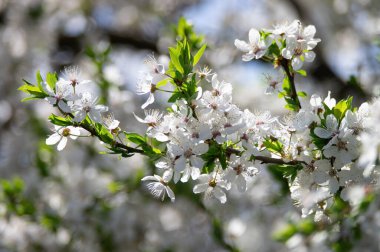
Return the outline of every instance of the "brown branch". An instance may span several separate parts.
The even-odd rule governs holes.
[[[284,58],[280,62],[288,78],[290,84],[291,92],[290,96],[296,103],[298,107],[298,109],[301,109],[301,105],[298,97],[295,85],[294,74],[294,72],[290,70],[290,61]]]
[[[115,147],[126,150],[129,153],[135,153],[144,154],[144,152],[143,150],[131,147],[124,144],[115,140],[114,144],[112,145]],[[92,136],[95,136],[99,138],[100,139],[97,133],[95,128],[90,125],[81,122],[76,125],[86,130],[91,133]],[[65,113],[62,109],[57,106],[59,110],[63,115],[67,115],[72,118],[74,118],[74,115],[71,113]],[[72,124],[75,125],[77,124]]]

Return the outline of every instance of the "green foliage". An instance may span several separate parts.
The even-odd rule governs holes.
[[[50,90],[55,90],[55,87],[58,80],[58,77],[56,73],[52,73],[48,72],[46,76],[46,82],[49,86],[52,89]]]
[[[69,126],[73,125],[73,123],[71,117],[68,116],[64,117],[59,116],[52,114],[51,114],[48,119],[52,124],[60,126]]]
[[[187,23],[185,19],[181,18],[177,28],[178,40],[176,46],[168,48],[170,58],[169,67],[166,73],[170,76],[170,79],[166,79],[156,87],[165,85],[169,81],[174,87],[174,91],[172,95],[168,100],[169,103],[173,103],[180,99],[184,99],[189,101],[195,97],[197,86],[196,76],[193,71],[194,66],[199,62],[207,47],[207,44],[201,44],[203,39],[196,42],[192,40],[196,34],[192,31],[192,26]]]
[[[61,224],[61,218],[57,215],[50,213],[45,213],[47,214],[43,214],[40,219],[40,224],[47,229],[52,231],[56,233]]]
[[[204,44],[198,51],[194,56],[193,65],[194,67],[197,64],[203,55],[205,50],[207,46],[207,44]]]
[[[37,86],[34,85],[25,80],[23,80],[25,84],[18,88],[18,90],[23,92],[29,95],[29,96],[21,100],[22,102],[31,100],[36,99],[43,99],[48,96],[42,88],[42,85],[41,87]]]
[[[221,145],[214,141],[209,142],[209,147],[208,151],[201,156],[202,158],[205,162],[203,169],[203,170],[207,172],[211,172],[214,169],[216,160],[220,160],[219,161],[223,169],[227,169],[226,145]]]
[[[99,123],[95,123],[95,127],[96,133],[98,138],[105,143],[112,145],[114,140],[113,136],[106,127]]]
[[[349,97],[349,98],[339,101],[333,109],[333,113],[340,123],[342,119],[343,119],[345,115],[347,110],[351,110],[352,108],[352,101],[353,97]]]
[[[28,215],[32,215],[36,212],[35,207],[31,200],[29,200],[24,194],[25,186],[23,180],[17,177],[10,180],[1,180],[0,183],[2,188],[2,192],[6,206],[8,212],[21,216]]]
[[[124,131],[125,136],[126,140],[127,140],[137,145],[137,147],[140,147],[144,152],[144,154],[151,158],[153,160],[158,159],[160,156],[161,158],[161,150],[153,146],[152,142],[154,141],[145,136],[142,136],[136,133],[129,133]],[[148,142],[150,139],[150,143]]]
[[[285,242],[298,233],[304,235],[309,235],[316,231],[317,230],[317,226],[312,219],[304,219],[296,223],[289,223],[284,227],[280,230],[276,231],[272,236],[274,240],[281,242]]]
[[[296,73],[300,74],[302,76],[306,77],[307,75],[307,74],[306,70],[300,69],[301,70],[297,70]]]
[[[197,49],[201,48],[204,38],[205,37],[201,35],[197,35],[192,24],[191,24],[183,17],[181,17],[178,22],[177,26],[174,29],[177,38],[181,41],[185,39],[190,43],[191,48]]]
[[[44,89],[42,85],[43,85],[44,81],[40,73],[40,71],[37,71],[36,76],[36,85],[33,84],[26,80],[22,80],[24,84],[20,87],[17,89],[29,95],[25,98],[21,100],[22,102],[36,99],[44,99],[44,98],[49,96]],[[50,88],[54,91],[55,90],[55,86],[58,78],[56,73],[52,73],[48,72],[46,76],[46,82]]]
[[[269,151],[276,154],[281,155],[283,155],[284,154],[283,149],[283,144],[277,139],[273,137],[268,137],[263,143],[264,147]]]

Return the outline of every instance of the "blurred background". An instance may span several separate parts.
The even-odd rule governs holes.
[[[151,172],[152,165],[138,155],[128,159],[98,154],[105,149],[96,139],[85,139],[69,143],[64,151],[57,153],[55,147],[45,146],[45,139],[51,132],[47,118],[53,110],[44,101],[21,103],[22,95],[17,89],[24,79],[34,82],[36,70],[40,70],[43,75],[50,71],[61,73],[65,66],[74,65],[81,67],[83,79],[93,79],[98,84],[90,86],[108,104],[123,128],[129,131],[143,132],[131,113],[142,114],[140,107],[147,97],[135,96],[135,85],[140,72],[144,67],[144,59],[152,53],[165,63],[168,47],[175,42],[174,27],[181,15],[193,24],[197,32],[204,35],[209,46],[204,61],[223,79],[233,84],[235,101],[242,108],[269,110],[278,115],[284,113],[283,102],[274,96],[263,96],[266,86],[264,74],[273,72],[272,66],[259,61],[241,62],[241,54],[234,46],[234,39],[247,40],[249,28],[271,28],[274,24],[299,19],[306,25],[313,24],[318,28],[316,36],[322,39],[316,50],[316,61],[305,66],[309,76],[297,79],[298,89],[326,96],[329,89],[336,99],[354,95],[356,105],[380,92],[380,0],[232,0],[228,1],[208,0],[64,0],[0,0],[0,174],[2,188],[0,200],[0,251],[233,251],[236,247],[243,251],[309,251],[308,243],[301,239],[283,244],[272,240],[273,233],[288,221],[300,219],[299,209],[293,206],[289,197],[271,174],[263,172],[260,180],[254,181],[245,195],[232,191],[223,207],[217,202],[204,202],[191,196],[191,188],[176,187],[176,203],[162,202],[152,197],[140,181],[141,177]],[[165,98],[162,94],[156,107],[165,106]]]

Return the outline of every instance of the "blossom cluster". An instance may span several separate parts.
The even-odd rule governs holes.
[[[281,174],[288,186],[290,196],[301,209],[303,217],[310,216],[319,224],[334,223],[333,218],[339,219],[333,209],[338,203],[356,209],[376,187],[378,173],[379,133],[376,127],[378,123],[380,102],[364,103],[357,108],[352,105],[352,97],[338,101],[331,97],[330,91],[325,98],[315,94],[309,96],[304,92],[297,92],[296,86],[297,74],[306,76],[306,71],[302,69],[304,62],[312,62],[315,57],[313,50],[321,39],[315,38],[316,28],[311,25],[305,27],[296,19],[293,23],[277,25],[273,29],[249,30],[249,43],[237,39],[234,44],[243,53],[242,60],[264,59],[279,69],[276,76],[266,76],[269,83],[266,93],[278,92],[279,98],[284,98],[289,112],[285,117],[272,116],[269,111],[255,112],[240,108],[232,100],[233,85],[219,78],[218,74],[206,67],[194,71],[206,48],[206,44],[196,46],[193,42],[186,39],[177,42],[176,47],[169,47],[170,62],[166,65],[150,55],[147,61],[150,71],[142,72],[137,84],[137,95],[149,95],[142,107],[145,116],[135,114],[136,120],[147,126],[144,135],[122,131],[117,120],[110,114],[106,117],[107,107],[98,103],[94,95],[88,92],[78,93],[76,87],[91,81],[81,80],[78,68],[67,69],[65,75],[58,79],[55,74],[48,74],[44,82],[38,73],[36,86],[27,83],[19,89],[31,95],[28,99],[44,99],[59,109],[63,116],[52,115],[49,119],[55,126],[54,133],[45,140],[47,145],[57,144],[57,150],[63,150],[69,138],[75,139],[81,136],[80,128],[86,130],[88,136],[97,136],[112,154],[119,154],[123,157],[129,157],[136,153],[148,156],[155,166],[154,174],[142,178],[152,195],[163,200],[167,197],[175,202],[177,183],[190,183],[194,194],[203,194],[206,201],[213,197],[223,204],[227,202],[228,191],[235,188],[240,192],[246,192],[253,179],[260,179],[260,174],[264,169]],[[154,103],[157,92],[165,92],[171,95],[168,101],[171,105],[164,111],[146,108]]]
[[[81,79],[81,73],[78,67],[70,67],[65,69],[64,74],[52,86],[46,81],[41,82],[41,85],[46,95],[45,99],[52,105],[57,107],[62,113],[71,115],[74,122],[79,123],[85,120],[87,116],[93,123],[102,123],[113,133],[118,129],[119,121],[114,119],[112,113],[105,117],[104,113],[108,111],[108,107],[103,105],[97,104],[98,99],[92,93],[87,91],[80,93],[76,92],[76,87],[90,83],[93,81]],[[57,150],[60,151],[64,149],[67,143],[68,137],[72,139],[77,139],[81,133],[79,127],[55,125],[54,132],[56,132],[46,139],[46,144],[53,145],[58,143]]]

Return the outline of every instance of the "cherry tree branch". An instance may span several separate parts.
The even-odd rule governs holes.
[[[282,59],[280,63],[284,70],[288,78],[290,85],[291,91],[290,95],[291,97],[296,103],[298,107],[298,110],[301,109],[301,105],[298,97],[295,85],[294,74],[294,73],[290,68],[290,61],[286,59]]]

